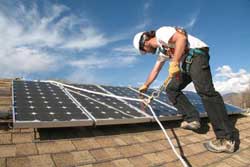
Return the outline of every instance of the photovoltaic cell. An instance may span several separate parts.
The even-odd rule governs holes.
[[[14,105],[14,109],[15,119],[14,126],[21,126],[26,123],[26,124],[30,124],[38,127],[41,126],[41,127],[46,126],[47,121],[52,123],[49,124],[52,126],[64,126],[60,123],[71,121],[73,126],[77,124],[82,123],[82,125],[89,125],[94,123],[86,114],[82,112],[74,102],[58,87],[48,83],[37,82],[27,81],[13,81]]]

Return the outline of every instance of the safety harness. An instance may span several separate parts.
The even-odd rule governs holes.
[[[184,72],[189,73],[191,64],[192,64],[194,55],[201,55],[205,56],[207,54],[208,50],[208,48],[189,48],[188,38],[187,38],[186,47],[187,48],[185,51],[186,56],[185,59],[185,69],[182,69]],[[174,49],[175,48],[175,44],[170,43],[166,43],[162,41],[160,41],[161,46],[159,48],[157,52],[159,53],[157,54],[161,53],[161,55],[165,55],[165,57],[170,58],[171,58],[171,56],[170,49]],[[151,95],[145,102],[148,104],[154,99],[158,97],[163,90],[165,90],[168,84],[172,78],[171,78],[168,76],[161,87],[157,90],[153,92],[152,93]],[[183,34],[187,37],[187,32],[183,28],[179,27],[175,27],[175,30]]]
[[[198,48],[190,48],[185,59],[185,64],[186,62],[185,67],[186,68],[182,70],[185,70],[186,73],[189,73],[190,71],[190,67],[193,61],[194,55],[201,55],[205,56],[207,54],[206,51]],[[208,51],[208,48],[204,48],[207,49]]]

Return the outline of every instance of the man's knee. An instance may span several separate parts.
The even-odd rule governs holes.
[[[215,87],[210,87],[208,88],[204,87],[196,90],[198,94],[201,98],[206,98],[220,96],[220,94],[213,88]]]
[[[170,101],[174,104],[176,104],[176,97],[178,96],[179,92],[173,85],[169,84],[166,88],[166,93]]]

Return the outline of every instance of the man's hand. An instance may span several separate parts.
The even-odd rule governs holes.
[[[180,73],[180,69],[179,64],[178,62],[170,62],[169,65],[169,71],[168,69],[169,73],[169,77],[171,78],[179,74]]]
[[[139,90],[141,93],[145,93],[147,91],[148,87],[148,86],[144,84],[145,85],[142,85],[139,89]]]

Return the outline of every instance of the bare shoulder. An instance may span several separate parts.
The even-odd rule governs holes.
[[[177,41],[179,39],[186,39],[186,35],[178,31],[176,31],[171,38],[170,41],[173,42]]]

